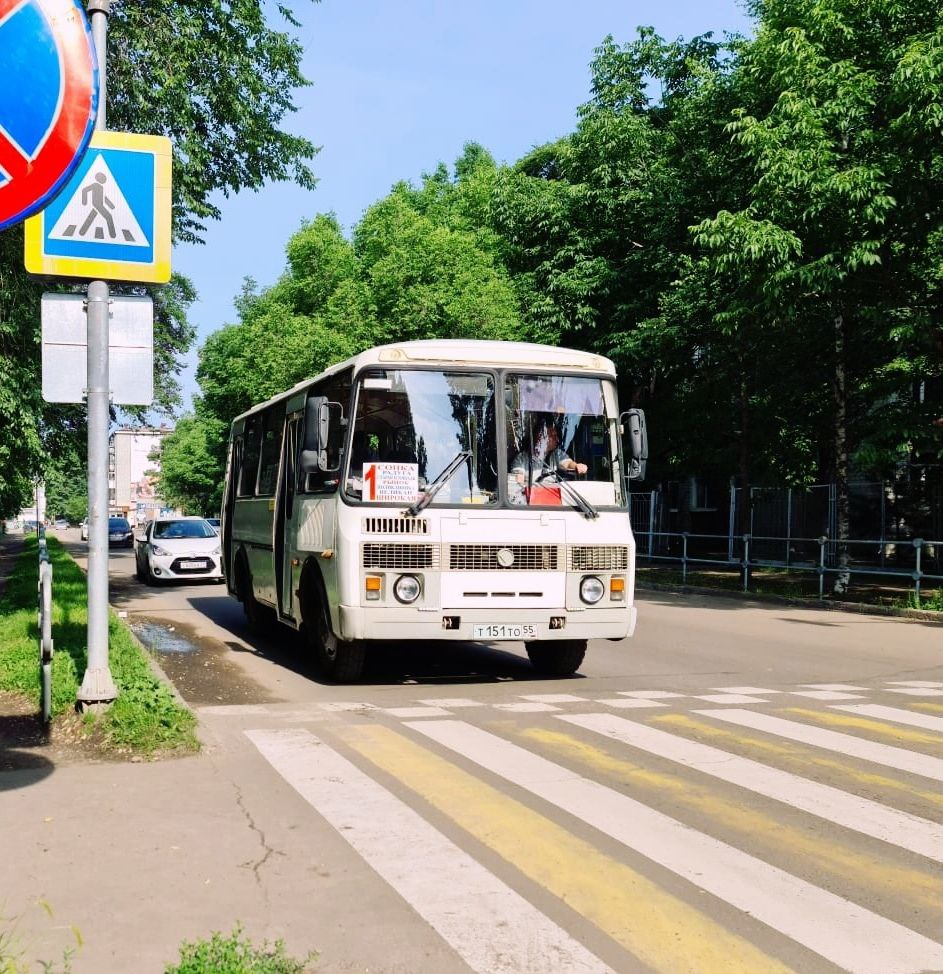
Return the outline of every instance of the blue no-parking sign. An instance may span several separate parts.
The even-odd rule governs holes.
[[[3,67],[0,88],[0,230],[16,223],[45,206],[62,187],[81,160],[92,134],[98,103],[98,70],[89,26],[78,0],[0,0],[0,63]]]

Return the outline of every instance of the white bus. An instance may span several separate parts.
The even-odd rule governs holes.
[[[570,675],[580,667],[589,638],[623,639],[634,631],[634,541],[628,517],[627,480],[644,474],[647,445],[643,414],[638,409],[619,414],[613,363],[590,353],[524,343],[430,340],[372,348],[242,414],[232,424],[221,525],[224,568],[229,592],[242,602],[249,626],[257,630],[276,620],[302,632],[327,678],[347,682],[360,677],[368,644],[391,640],[523,642],[534,667],[547,674]]]

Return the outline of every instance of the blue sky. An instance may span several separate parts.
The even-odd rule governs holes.
[[[183,381],[185,403],[198,391],[193,377],[197,348],[210,333],[237,319],[232,302],[247,275],[263,286],[273,284],[285,267],[284,247],[303,219],[332,210],[348,232],[364,211],[402,178],[416,182],[441,161],[451,165],[469,140],[481,143],[501,162],[514,162],[531,149],[572,131],[578,106],[589,98],[589,65],[594,50],[608,33],[619,43],[632,39],[637,25],[651,25],[665,38],[749,30],[750,23],[739,0],[662,0],[657,4],[604,0],[477,0],[463,3],[446,0],[327,0],[317,4],[297,0],[292,5],[303,24],[297,34],[305,49],[303,72],[313,84],[297,94],[298,111],[285,126],[323,147],[312,166],[320,182],[313,192],[282,183],[219,201],[223,218],[208,228],[205,246],[178,246],[174,253],[174,269],[191,278],[200,296],[190,315],[199,332]]]

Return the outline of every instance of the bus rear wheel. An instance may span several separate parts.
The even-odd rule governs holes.
[[[578,670],[584,659],[587,647],[587,640],[560,640],[558,641],[543,641],[526,643],[525,647],[529,658],[535,669],[540,673],[553,676],[571,676]]]

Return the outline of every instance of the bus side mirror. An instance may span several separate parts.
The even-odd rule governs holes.
[[[338,472],[340,464],[340,449],[343,437],[343,408],[340,403],[328,401],[325,397],[312,397],[306,402],[305,415],[305,430],[303,448],[301,452],[299,466],[305,474],[318,472],[327,473]]]
[[[648,445],[647,430],[644,411],[640,409],[631,409],[621,414],[620,422],[625,440],[625,446],[628,457],[628,477],[632,480],[644,480],[648,455]]]

